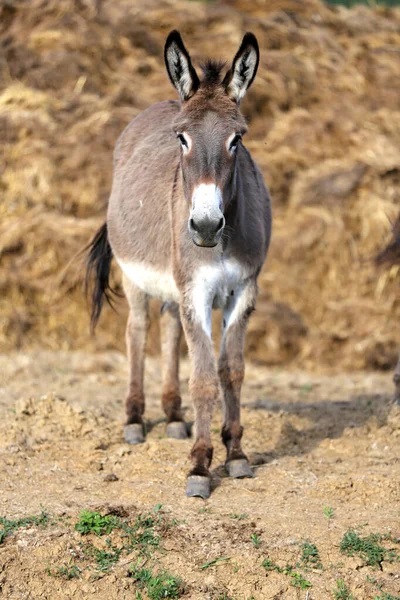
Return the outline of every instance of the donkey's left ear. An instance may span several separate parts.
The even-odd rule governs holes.
[[[175,30],[169,34],[165,44],[164,55],[165,62],[168,74],[171,81],[179,93],[182,101],[185,101],[192,97],[199,87],[200,82],[196,72],[191,62],[190,56],[183,43],[180,33]]]
[[[227,73],[223,81],[223,85],[228,95],[231,99],[239,104],[242,99],[255,78],[259,62],[259,47],[256,37],[251,33],[246,33],[243,39],[240,47],[233,61],[231,69]]]

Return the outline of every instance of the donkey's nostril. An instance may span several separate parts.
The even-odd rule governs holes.
[[[190,221],[190,228],[193,229],[193,230],[198,232],[199,230],[199,229],[196,224],[193,218],[191,218]]]
[[[223,228],[224,224],[224,217],[222,217],[219,222],[218,224],[217,231],[218,231]]]

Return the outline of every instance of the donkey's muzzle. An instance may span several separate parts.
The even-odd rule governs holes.
[[[189,231],[193,241],[197,246],[204,247],[213,247],[217,245],[222,235],[223,229],[225,225],[225,218],[221,212],[217,219],[206,216],[200,219],[196,219],[192,216],[189,221]]]

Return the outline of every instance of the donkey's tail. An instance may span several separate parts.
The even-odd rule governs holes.
[[[108,240],[107,223],[104,223],[97,232],[89,244],[86,248],[88,252],[85,282],[85,287],[86,297],[91,296],[92,305],[91,312],[91,331],[94,331],[102,310],[104,298],[110,306],[113,307],[113,297],[121,295],[110,285],[110,269],[113,256],[111,247]],[[93,288],[90,284],[93,279]]]
[[[400,212],[393,227],[392,235],[392,239],[384,250],[380,252],[376,258],[377,264],[389,263],[390,264],[400,264]]]

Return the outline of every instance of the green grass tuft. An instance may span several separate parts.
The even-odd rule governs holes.
[[[130,576],[134,579],[141,590],[146,590],[148,597],[152,600],[161,600],[165,598],[176,599],[182,594],[181,585],[182,587],[182,582],[180,579],[165,571],[154,575],[152,570],[143,568],[139,569],[133,567],[130,572]]]
[[[252,541],[255,548],[260,548],[262,542],[257,534],[252,534],[251,537],[251,541]]]
[[[379,584],[377,580],[368,576],[367,575],[367,580],[379,590],[380,594],[375,596],[373,600],[400,600],[400,596],[397,595],[395,596],[383,590],[383,585]],[[397,543],[399,543],[399,540],[397,539]]]
[[[124,547],[120,547],[112,546],[110,540],[106,540],[107,545],[107,549],[100,549],[92,545],[87,546],[85,549],[85,555],[95,558],[96,566],[97,570],[104,573],[110,570],[113,565],[117,563],[121,555],[125,549]]]
[[[311,582],[304,578],[301,574],[297,572],[292,572],[294,573],[290,573],[291,581],[291,585],[296,588],[298,588],[302,590],[305,590],[312,587],[312,586]]]
[[[349,589],[343,580],[338,580],[336,581],[337,589],[333,590],[335,600],[354,600],[354,598]]]
[[[0,545],[8,535],[12,532],[17,530],[21,528],[25,528],[31,526],[37,526],[44,527],[48,525],[50,520],[49,514],[43,508],[39,515],[34,515],[14,520],[7,519],[6,517],[0,517]]]
[[[323,511],[324,515],[329,519],[333,519],[335,515],[334,514],[334,510],[332,507],[328,506],[324,506]]]
[[[313,586],[312,585],[311,582],[306,579],[302,574],[295,571],[293,565],[286,565],[286,567],[280,567],[274,563],[271,559],[268,558],[263,561],[262,566],[268,571],[275,571],[278,573],[289,576],[291,579],[291,584],[292,586],[300,589],[305,590]]]
[[[79,520],[75,525],[75,530],[79,532],[83,535],[93,533],[99,536],[106,534],[110,534],[112,530],[121,526],[121,521],[118,517],[111,515],[102,515],[98,512],[94,512],[87,510],[85,510],[80,513]]]
[[[384,535],[372,533],[366,536],[362,537],[359,531],[349,529],[344,535],[340,543],[340,551],[347,556],[352,556],[357,555],[362,559],[365,565],[381,568],[381,563],[385,560],[392,562],[400,557],[394,549],[387,549],[380,543],[385,540],[393,542],[397,544],[400,541],[388,535]]]
[[[306,541],[301,544],[301,555],[300,559],[304,567],[318,569],[322,569],[322,564],[317,546],[315,544]]]
[[[50,576],[61,578],[66,580],[70,580],[76,578],[81,578],[81,569],[76,565],[71,565],[69,566],[57,567],[53,570],[49,569],[47,571]]]

